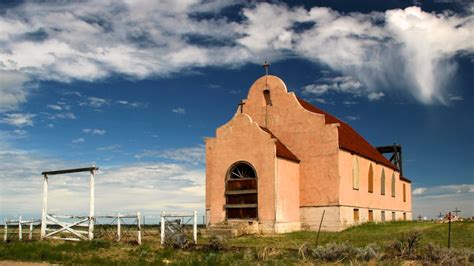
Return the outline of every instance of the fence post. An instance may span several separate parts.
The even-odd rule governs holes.
[[[7,233],[8,229],[8,221],[5,217],[4,233],[4,242],[7,242],[8,236],[8,231]]]
[[[22,228],[21,219],[21,215],[18,220],[18,227],[19,232],[18,234],[20,242],[22,239]]]
[[[161,235],[160,233],[161,241],[161,245],[163,245],[165,241],[165,213],[163,210],[161,213]]]
[[[194,244],[197,244],[197,212],[198,211],[194,210],[193,215],[193,236]]]
[[[46,219],[47,215],[47,209],[48,189],[48,179],[47,175],[44,175],[43,186],[43,206],[42,211],[41,226],[41,230],[40,239],[43,240],[43,239],[46,235],[47,223]]]
[[[121,222],[120,213],[118,213],[117,218],[117,241],[120,241],[121,239]]]
[[[95,191],[94,172],[92,169],[90,172],[90,201],[89,220],[88,240],[93,240],[94,236],[94,232],[93,234],[94,228],[94,217],[95,213],[94,204]]]
[[[29,232],[29,240],[32,240],[33,227],[33,223],[34,222],[30,221]]]
[[[138,245],[141,245],[141,216],[139,211],[137,214],[137,223],[138,227],[137,238]]]

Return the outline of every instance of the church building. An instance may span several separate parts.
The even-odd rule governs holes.
[[[395,152],[390,161],[382,153],[391,146],[376,148],[370,144],[349,125],[296,96],[294,92],[288,92],[286,85],[280,78],[270,75],[265,75],[254,82],[248,93],[247,99],[243,100],[233,118],[216,130],[216,137],[206,139],[206,212],[207,222],[210,227],[237,222],[248,224],[254,233],[281,233],[302,230],[318,230],[322,220],[321,230],[340,231],[350,226],[370,221],[377,222],[412,219],[411,200],[411,181],[401,175],[401,150],[393,146]]]

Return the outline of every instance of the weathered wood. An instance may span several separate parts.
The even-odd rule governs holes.
[[[86,231],[81,231],[70,228],[76,225],[87,221],[87,219],[82,220],[74,223],[64,223],[59,221],[53,217],[52,217],[48,215],[47,218],[54,222],[58,225],[62,227],[61,228],[55,231],[53,231],[45,235],[45,239],[46,237],[50,237],[55,234],[59,233],[63,231],[67,231],[75,235],[80,238],[84,239],[88,239],[80,234],[86,234],[90,233]]]
[[[52,171],[47,171],[40,173],[43,175],[53,175],[64,174],[82,172],[89,172],[99,170],[99,168],[94,166],[92,167],[78,168],[72,169],[68,169]]]
[[[90,197],[89,216],[89,231],[88,238],[89,240],[93,240],[94,236],[94,232],[93,234],[94,228],[94,217],[95,211],[94,207],[95,205],[94,201],[95,197],[95,189],[94,172],[95,168],[97,167],[93,167],[94,169],[91,169],[90,172]]]
[[[165,240],[165,213],[163,210],[161,213],[161,232],[160,236],[161,240],[161,245],[163,245]]]
[[[33,226],[33,222],[30,222],[29,227],[29,235],[28,239],[31,240],[32,240]]]
[[[238,190],[226,191],[225,194],[228,195],[234,195],[251,194],[256,194],[257,192],[257,190],[255,189],[250,189],[248,190]]]
[[[48,177],[45,173],[44,175],[43,186],[43,203],[42,210],[41,229],[40,238],[41,240],[45,237],[46,233],[47,224],[46,220],[47,210],[48,188]]]
[[[137,235],[137,241],[138,245],[141,245],[142,241],[141,243],[141,216],[139,211],[137,214],[137,230],[138,228]]]
[[[4,230],[4,242],[7,242],[8,238],[8,220],[5,219]]]
[[[225,208],[255,208],[259,206],[256,204],[227,204],[223,206],[225,206]]]
[[[194,244],[197,244],[197,212],[198,211],[194,210],[193,215],[193,236]]]
[[[48,238],[60,240],[77,241],[81,241],[81,239],[77,238],[66,238],[51,236],[53,237],[50,237]]]
[[[20,242],[22,239],[22,226],[21,217],[20,215],[18,222],[18,227],[19,233],[18,231],[19,237]]]
[[[120,241],[121,239],[121,217],[120,213],[118,213],[117,218],[117,241]]]

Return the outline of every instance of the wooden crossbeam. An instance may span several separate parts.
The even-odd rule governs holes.
[[[64,174],[82,172],[87,172],[99,170],[99,168],[97,167],[84,167],[86,168],[81,168],[67,169],[51,171],[47,171],[40,173],[43,175],[49,175],[47,176],[53,175]]]

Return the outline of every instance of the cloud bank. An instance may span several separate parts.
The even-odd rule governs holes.
[[[229,1],[132,1],[90,0],[78,2],[27,2],[5,10],[0,17],[0,111],[13,110],[27,100],[28,90],[25,86],[29,81],[53,80],[63,82],[70,82],[75,80],[94,81],[116,74],[135,79],[164,77],[186,69],[209,66],[234,67],[247,63],[260,63],[265,60],[277,61],[292,57],[302,58],[324,65],[346,77],[351,77],[361,84],[360,88],[372,94],[374,100],[381,97],[380,90],[404,90],[423,103],[445,103],[449,98],[449,88],[447,84],[455,75],[457,66],[455,57],[472,54],[474,50],[474,17],[472,13],[463,16],[447,12],[438,14],[425,12],[418,7],[412,7],[365,14],[359,13],[343,14],[328,8],[318,7],[307,9],[300,7],[292,8],[282,4],[259,3],[246,5],[236,17],[226,17],[219,12],[233,3]],[[107,103],[90,99],[85,104],[101,106]]]

